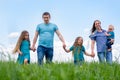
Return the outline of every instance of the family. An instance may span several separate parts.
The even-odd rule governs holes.
[[[89,36],[91,40],[91,54],[87,52],[86,51],[84,46],[83,45],[83,38],[80,36],[77,37],[74,42],[69,49],[66,49],[66,46],[65,41],[56,24],[51,23],[50,20],[51,16],[49,12],[44,12],[42,16],[44,23],[39,24],[37,25],[33,41],[32,45],[30,44],[29,33],[29,32],[25,30],[21,32],[21,34],[19,38],[13,51],[13,53],[19,53],[17,61],[20,64],[26,64],[30,63],[30,51],[31,49],[34,53],[37,49],[37,54],[38,64],[43,64],[43,59],[45,55],[46,63],[51,63],[53,58],[54,53],[53,55],[54,48],[53,43],[54,37],[54,33],[56,33],[58,37],[61,41],[63,46],[63,48],[67,53],[72,51],[72,52],[74,59],[74,64],[82,64],[80,63],[84,62],[84,54],[88,56],[95,57],[94,48],[96,42],[97,50],[97,55],[99,59],[99,63],[100,61],[101,63],[106,61],[107,63],[112,64],[112,46],[114,43],[114,26],[109,24],[108,31],[104,30],[101,26],[101,22],[99,20],[95,20],[92,27],[91,31],[91,35]],[[39,38],[38,46],[36,50],[35,46],[36,44],[38,38]]]

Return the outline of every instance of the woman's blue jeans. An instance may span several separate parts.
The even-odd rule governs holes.
[[[106,51],[108,52],[98,52],[98,57],[100,62],[105,62],[105,58],[106,58],[106,62],[110,64],[112,64],[112,52],[110,51]]]

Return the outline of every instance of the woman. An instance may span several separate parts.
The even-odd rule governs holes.
[[[94,50],[94,45],[96,41],[97,50],[97,54],[100,62],[104,62],[105,61],[104,58],[106,58],[106,62],[110,63],[111,65],[112,63],[112,53],[107,53],[107,46],[106,45],[107,37],[105,33],[107,32],[101,28],[101,22],[99,20],[95,20],[93,24],[93,26],[91,30],[91,36],[90,34],[91,42],[91,52],[94,56],[95,55]]]

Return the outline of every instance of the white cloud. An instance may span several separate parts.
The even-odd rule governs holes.
[[[14,38],[18,37],[19,33],[17,32],[13,32],[9,34],[8,37],[10,38]]]
[[[73,63],[73,57],[71,52],[69,53],[67,53],[63,50],[61,41],[55,41],[54,44],[54,51],[53,62],[71,62],[72,61]],[[3,57],[0,57],[0,61],[1,60],[8,60],[8,54],[12,59],[12,60],[16,61],[18,56],[17,55],[19,54],[10,54],[13,52],[11,52],[15,45],[16,44],[11,44],[13,45],[8,45],[8,46],[6,49],[5,47],[0,45],[0,55],[1,56]],[[119,50],[120,44],[114,44],[113,47],[113,61],[118,61],[120,64],[120,48]],[[89,62],[94,61],[99,61],[98,58],[96,50],[96,45],[95,48],[95,54],[96,54],[94,58],[92,58],[88,56],[85,56],[84,54],[85,61]],[[85,40],[84,43],[84,47],[85,45],[86,51],[90,54],[91,54],[91,50],[90,45],[91,44],[89,40]],[[37,62],[37,52],[32,52],[31,50],[30,55],[31,62]],[[66,42],[67,48],[68,49],[72,46],[73,42]],[[1,54],[3,51],[4,55],[2,54]]]
[[[84,33],[88,34],[90,32],[90,28],[85,28],[84,31]]]

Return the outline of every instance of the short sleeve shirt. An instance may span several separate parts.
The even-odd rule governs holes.
[[[55,24],[49,23],[47,24],[43,23],[42,23],[38,25],[36,29],[36,30],[39,34],[39,41],[38,45],[44,46],[45,47],[52,48],[53,46],[54,32],[59,29],[58,28]]]
[[[115,36],[113,30],[112,32],[108,32],[109,35],[110,33],[110,36],[108,36],[108,39],[114,39]]]
[[[105,34],[106,31],[104,30],[102,30],[102,32],[95,31],[94,34],[90,35],[91,40],[95,40],[96,42],[97,48],[97,52],[105,52],[107,47],[106,48],[107,36]]]
[[[84,60],[84,56],[83,55],[85,51],[85,50],[84,46],[80,47],[81,46],[74,47],[76,46],[72,46],[72,48],[71,46],[69,50],[72,51],[74,50],[73,55],[74,53],[74,60]]]

